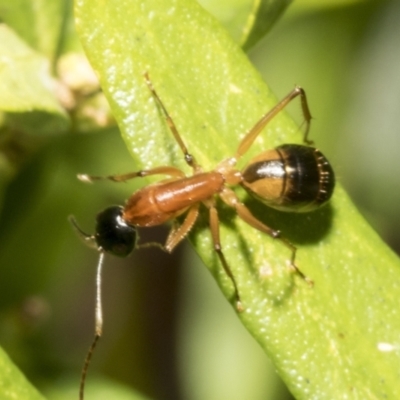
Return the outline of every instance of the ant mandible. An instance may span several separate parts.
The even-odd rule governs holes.
[[[257,122],[241,141],[234,156],[223,160],[213,171],[205,172],[188,150],[172,119],[155,89],[147,72],[144,77],[148,87],[164,115],[167,123],[184,156],[185,161],[194,173],[187,177],[182,170],[172,166],[160,166],[152,169],[103,177],[82,174],[78,176],[80,180],[87,182],[104,179],[120,182],[135,178],[156,175],[164,175],[169,178],[144,187],[133,193],[124,206],[111,206],[98,214],[95,235],[88,235],[81,230],[73,218],[71,220],[79,234],[98,249],[101,255],[98,263],[96,285],[97,289],[96,304],[95,337],[87,355],[82,373],[79,399],[83,400],[85,378],[93,351],[102,333],[101,278],[101,270],[106,252],[123,257],[128,256],[136,246],[137,228],[155,226],[174,219],[181,215],[186,214],[182,224],[178,226],[173,226],[163,247],[169,253],[184,239],[194,226],[198,217],[200,203],[208,209],[210,228],[214,249],[228,277],[232,281],[237,310],[242,312],[243,308],[237,283],[222,250],[219,231],[219,218],[215,200],[216,194],[229,206],[235,209],[238,216],[252,227],[282,242],[291,250],[290,264],[293,270],[307,282],[312,283],[295,264],[296,247],[281,235],[279,230],[272,229],[257,219],[239,199],[231,187],[240,184],[249,193],[270,207],[281,211],[308,212],[317,209],[331,198],[335,183],[334,172],[326,157],[317,149],[310,146],[313,142],[308,139],[311,117],[305,93],[301,87],[296,87]],[[285,144],[263,152],[252,159],[241,172],[235,168],[238,161],[248,150],[269,121],[299,95],[306,126],[303,142],[307,145]]]

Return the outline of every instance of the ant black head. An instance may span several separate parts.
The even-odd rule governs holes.
[[[126,223],[123,218],[123,207],[119,206],[112,206],[107,208],[98,214],[96,220],[97,222],[96,227],[95,240],[99,248],[104,251],[120,257],[126,257],[132,252],[136,245],[137,233],[136,228]]]

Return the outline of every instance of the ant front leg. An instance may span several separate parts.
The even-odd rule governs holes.
[[[97,180],[110,180],[116,182],[124,182],[128,180],[140,177],[141,178],[153,175],[164,175],[177,178],[184,178],[185,174],[177,168],[170,166],[162,166],[147,170],[142,170],[125,174],[114,175],[104,176],[96,176],[85,174],[78,174],[78,179],[82,181],[87,183],[91,183]]]
[[[170,254],[176,246],[184,239],[191,230],[195,223],[198,217],[199,213],[199,204],[197,203],[190,208],[182,224],[172,228],[167,238],[164,248]]]
[[[258,220],[242,202],[238,199],[236,195],[231,189],[225,188],[220,195],[223,201],[227,204],[235,209],[239,217],[245,222],[249,225],[258,230],[270,236],[274,239],[278,239],[279,240],[288,247],[291,251],[290,265],[294,272],[295,272],[304,280],[311,286],[313,286],[313,281],[304,274],[297,266],[295,262],[297,248],[289,241],[285,238],[281,237],[280,231],[272,229]]]
[[[181,241],[185,239],[185,238],[191,230],[196,221],[199,214],[199,204],[195,204],[194,206],[190,208],[182,224],[178,225],[176,220],[173,220],[174,224],[170,231],[166,241],[164,245],[157,243],[152,242],[148,243],[141,244],[136,246],[136,248],[143,249],[141,248],[157,247],[166,252],[170,254]]]

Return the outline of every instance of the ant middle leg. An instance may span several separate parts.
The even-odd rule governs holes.
[[[280,240],[291,252],[290,265],[294,272],[296,273],[305,281],[311,286],[313,286],[313,281],[304,274],[297,266],[295,262],[296,255],[297,249],[290,241],[285,238],[281,236],[281,231],[273,229],[264,224],[255,217],[253,215],[247,207],[238,199],[236,195],[231,189],[225,188],[221,194],[220,192],[220,196],[224,202],[235,209],[239,217],[245,222],[249,225],[258,230],[268,235],[274,239]]]
[[[142,170],[134,172],[123,174],[112,175],[106,176],[97,176],[85,174],[78,174],[78,179],[84,182],[91,183],[97,180],[110,180],[116,182],[124,182],[128,180],[140,177],[141,178],[153,175],[164,175],[176,178],[184,178],[185,174],[179,169],[171,166],[161,166],[152,169],[146,170]]]
[[[155,89],[150,79],[148,72],[147,71],[144,75],[147,85],[152,93],[152,94],[161,108],[165,117],[167,124],[184,155],[184,158],[186,162],[193,170],[195,173],[199,168],[199,167],[195,159],[192,154],[190,154],[183,140],[176,127],[176,126],[158,94]]]
[[[257,137],[269,122],[282,110],[294,99],[298,96],[300,96],[302,110],[306,125],[303,140],[308,145],[314,143],[308,138],[309,134],[311,120],[312,118],[304,89],[298,86],[297,86],[287,95],[269,111],[261,118],[245,136],[239,144],[235,157],[237,159],[246,153]]]

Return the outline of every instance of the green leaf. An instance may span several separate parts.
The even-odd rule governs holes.
[[[136,392],[129,388],[110,380],[102,379],[92,379],[88,384],[86,388],[87,392],[91,394],[86,397],[93,399],[102,400],[116,399],[121,400],[149,400],[149,398],[142,393]],[[59,382],[55,387],[54,385],[47,395],[50,400],[69,400],[77,398],[77,377]]]
[[[35,388],[30,385],[30,384],[22,374],[0,347],[0,398],[3,400],[41,400],[45,399],[39,394]]]
[[[16,31],[20,37],[24,39],[30,46],[44,54],[53,60],[57,53],[60,39],[61,27],[65,16],[65,12],[68,2],[61,0],[18,0],[11,2],[7,0],[0,0],[0,17],[1,21],[6,23]]]
[[[65,115],[54,94],[54,81],[50,74],[48,61],[30,48],[10,29],[4,24],[0,24],[0,52],[1,56],[0,65],[0,91],[2,95],[0,98],[0,108],[2,111],[15,112],[39,110]]]
[[[23,134],[28,133],[35,135],[48,134],[54,134],[65,132],[69,126],[69,121],[55,94],[56,80],[51,76],[49,61],[28,46],[6,24],[0,24],[0,111],[5,113],[0,116],[0,122],[3,128],[0,149],[0,198],[4,189],[24,161],[38,146],[38,142]]]
[[[292,0],[259,0],[255,1],[251,0],[220,1],[204,0],[198,1],[203,7],[220,21],[230,34],[233,40],[247,50],[257,42],[270,30],[272,26],[285,10]]]
[[[244,196],[246,204],[259,219],[281,232],[298,247],[297,262],[302,271],[316,283],[313,289],[289,272],[288,264],[289,251],[284,245],[254,230],[238,219],[232,211],[221,205],[221,239],[226,257],[237,280],[245,311],[239,314],[239,318],[272,359],[280,375],[298,399],[353,399],[399,398],[400,318],[397,300],[400,287],[400,262],[362,218],[339,185],[329,206],[313,213],[299,215],[276,212]],[[190,173],[172,136],[144,81],[143,73],[148,72],[156,89],[188,147],[205,170],[213,169],[221,160],[234,154],[239,140],[276,101],[241,50],[234,44],[228,34],[196,2],[187,0],[110,0],[103,4],[93,0],[76,0],[76,18],[82,41],[91,62],[99,75],[103,89],[110,102],[125,141],[139,167],[149,168],[161,165],[175,165]],[[301,142],[301,135],[292,120],[282,111],[265,129],[244,159],[261,151],[283,143]],[[207,215],[204,211],[192,237],[200,255],[231,302],[233,291],[231,282],[224,272],[213,251],[207,223]]]

